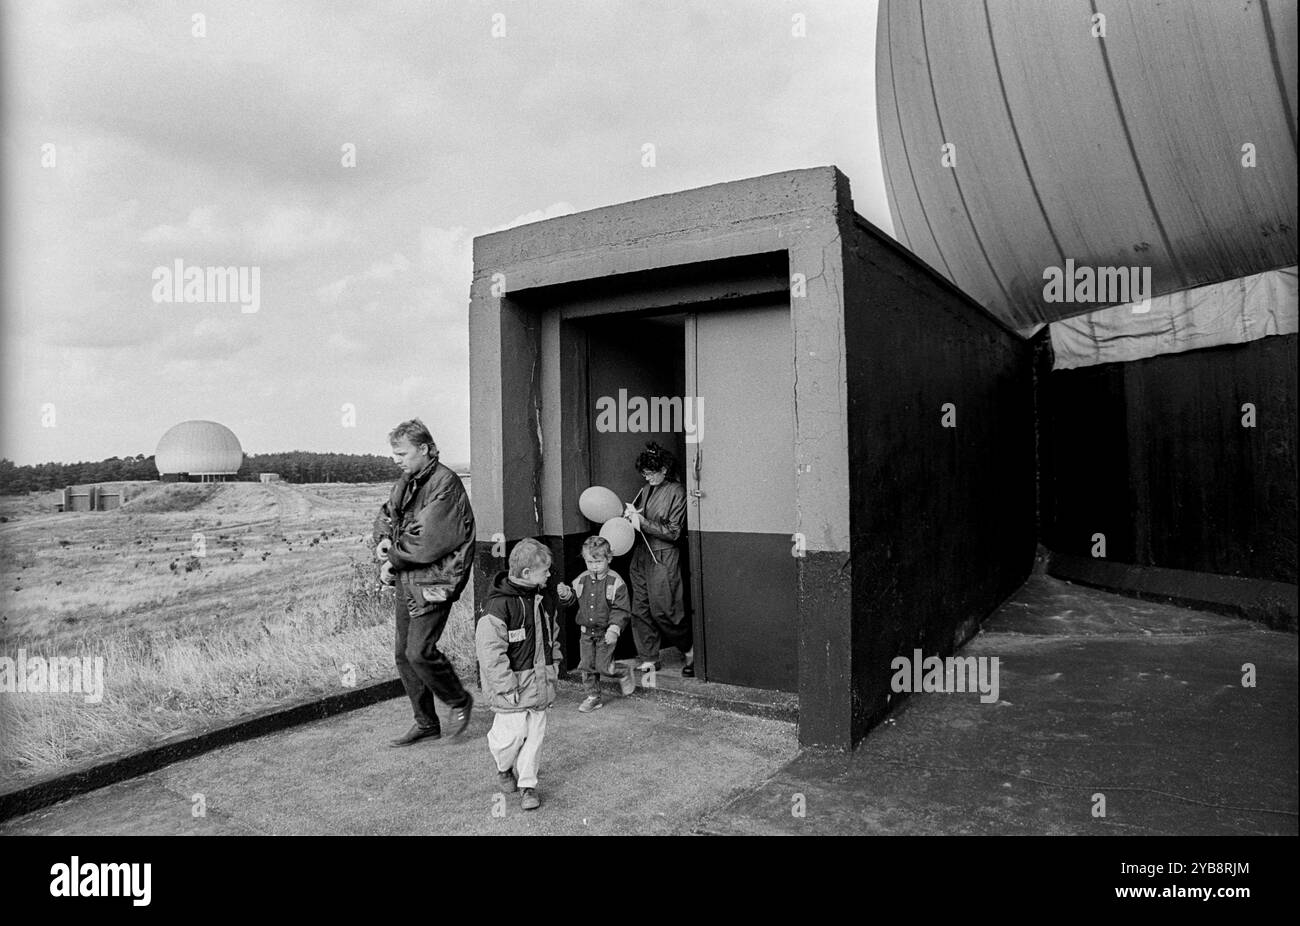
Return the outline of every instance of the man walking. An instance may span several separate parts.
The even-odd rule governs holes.
[[[392,453],[403,471],[375,522],[374,536],[382,583],[396,587],[396,666],[414,711],[414,724],[407,733],[391,742],[393,746],[406,746],[442,735],[434,697],[449,705],[451,736],[459,736],[469,725],[472,697],[462,684],[449,660],[437,648],[452,606],[467,584],[472,564],[475,529],[473,512],[461,479],[449,468],[439,462],[439,451],[427,427],[417,418],[399,424],[389,435]]]

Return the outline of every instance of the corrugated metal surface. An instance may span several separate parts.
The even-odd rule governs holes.
[[[888,195],[897,239],[1008,323],[1021,328],[1094,310],[1115,300],[1085,304],[1044,302],[1043,270],[1071,259],[1081,266],[1151,266],[1153,295],[1286,266],[1296,261],[1296,103],[1297,9],[1295,2],[1200,0],[1114,0],[1099,8],[1089,0],[970,0],[963,2],[881,0],[877,46],[877,104]],[[1105,14],[1105,39],[1092,37],[1093,15]],[[1254,144],[1256,167],[1242,167],[1242,145]],[[955,168],[942,164],[943,144],[955,145]]]

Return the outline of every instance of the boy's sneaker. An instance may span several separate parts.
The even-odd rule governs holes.
[[[521,809],[526,811],[536,809],[540,807],[540,800],[534,788],[522,788],[521,805]]]
[[[662,664],[658,662],[646,661],[637,666],[637,671],[643,672],[652,671],[657,671],[662,669]]]
[[[621,692],[624,696],[630,696],[636,689],[636,682],[631,672],[625,671],[619,677],[618,681]]]
[[[603,707],[603,702],[598,695],[588,695],[579,706],[578,711],[584,713],[589,713]]]
[[[501,771],[498,772],[498,781],[500,789],[504,793],[513,793],[518,790],[516,777],[512,768],[511,770]]]

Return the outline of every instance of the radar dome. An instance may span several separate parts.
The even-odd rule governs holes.
[[[193,476],[234,475],[243,462],[243,450],[237,437],[230,429],[216,422],[203,420],[193,420],[176,424],[164,434],[156,449],[155,462],[160,475],[188,474]]]

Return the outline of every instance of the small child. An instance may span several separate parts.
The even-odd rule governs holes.
[[[510,553],[508,573],[499,572],[492,582],[483,614],[476,625],[476,649],[483,691],[495,716],[486,740],[497,767],[499,785],[506,794],[521,790],[521,809],[530,811],[541,806],[537,791],[540,751],[546,728],[547,710],[556,697],[556,681],[562,657],[555,595],[546,590],[552,559],[549,549],[533,538],[523,538]]]
[[[600,680],[602,676],[619,682],[623,695],[630,695],[635,688],[635,681],[628,672],[613,669],[611,662],[619,636],[630,620],[630,599],[626,584],[609,566],[613,552],[608,541],[601,536],[591,536],[583,543],[582,553],[587,569],[574,580],[572,590],[562,582],[558,589],[560,601],[568,608],[577,606],[576,620],[580,630],[580,669],[587,696],[577,709],[586,714],[603,706],[600,691]]]

